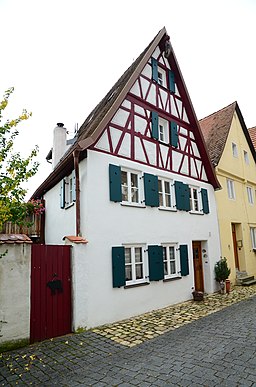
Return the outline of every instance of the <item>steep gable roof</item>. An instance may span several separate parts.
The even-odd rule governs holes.
[[[256,125],[255,127],[249,128],[248,131],[252,142],[255,150],[256,150]]]
[[[251,151],[256,162],[255,152],[247,129],[241,112],[237,102],[236,101],[231,104],[216,112],[200,120],[199,121],[200,126],[206,142],[211,160],[214,167],[218,165],[224,149],[231,126],[232,120],[235,112],[236,112],[240,121],[244,134],[246,138]]]
[[[106,95],[88,116],[80,128],[75,143],[69,149],[57,165],[55,169],[34,193],[32,197],[41,197],[47,191],[52,188],[55,184],[72,171],[73,165],[73,152],[77,150],[80,151],[80,160],[86,156],[86,151],[99,137],[104,129],[106,124],[110,121],[123,101],[128,92],[133,85],[149,59],[158,45],[164,50],[165,41],[169,39],[165,26],[155,37],[140,55],[125,72]],[[175,71],[177,84],[182,98],[188,100],[187,114],[191,123],[196,129],[194,134],[198,147],[200,153],[205,163],[205,170],[209,181],[214,188],[218,188],[219,184],[211,164],[208,153],[198,121],[189,96],[185,83],[172,47],[168,59],[172,69]]]

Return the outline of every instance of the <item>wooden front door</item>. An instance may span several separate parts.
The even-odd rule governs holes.
[[[30,339],[31,343],[66,334],[71,332],[71,280],[70,257],[70,246],[44,245],[32,245],[31,264],[31,307],[30,330]]]
[[[193,255],[194,274],[195,290],[200,291],[204,291],[203,271],[202,261],[202,257],[201,242],[199,241],[192,241]]]
[[[239,263],[238,252],[237,245],[236,232],[236,228],[235,224],[232,223],[232,231],[233,247],[234,251],[235,265],[236,269],[240,270]]]

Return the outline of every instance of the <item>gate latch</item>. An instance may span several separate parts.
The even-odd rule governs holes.
[[[63,292],[62,281],[58,279],[56,279],[57,275],[55,273],[53,276],[53,279],[47,283],[47,285],[51,290],[52,295],[56,294],[56,290],[58,292]]]

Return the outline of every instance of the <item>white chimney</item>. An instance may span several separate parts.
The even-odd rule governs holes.
[[[66,128],[65,128],[63,123],[57,123],[57,126],[54,128],[53,139],[52,162],[53,170],[64,154],[67,148],[67,138]]]

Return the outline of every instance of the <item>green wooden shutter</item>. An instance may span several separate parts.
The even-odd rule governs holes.
[[[189,186],[187,184],[183,184],[183,198],[184,208],[182,208],[186,211],[190,211],[190,193]]]
[[[175,181],[174,185],[175,187],[176,204],[176,208],[179,210],[189,211],[190,209],[189,187],[188,185],[178,181]]]
[[[183,200],[183,183],[179,181],[175,181],[174,185],[175,189],[176,204],[176,208],[179,210],[183,210],[184,205]]]
[[[170,144],[175,147],[178,147],[178,136],[177,123],[176,123],[173,121],[171,121],[170,124]]]
[[[189,275],[189,271],[188,254],[188,246],[186,245],[180,245],[180,260],[181,276],[184,276]]]
[[[112,271],[113,287],[120,287],[125,285],[125,251],[124,247],[120,246],[121,247],[112,247]]]
[[[175,93],[175,81],[174,72],[170,70],[168,71],[169,85],[169,90],[173,93]]]
[[[151,116],[152,132],[152,138],[153,138],[157,140],[158,140],[159,136],[159,132],[158,113],[153,111],[152,110]]]
[[[72,201],[75,202],[76,200],[76,179],[75,172],[73,169],[72,174]]]
[[[109,182],[110,196],[110,200],[116,202],[121,202],[122,200],[121,181],[121,169],[120,167],[115,165],[109,164]]]
[[[209,207],[208,194],[207,189],[203,189],[202,187],[201,191],[202,203],[203,207],[203,211],[206,215],[207,214],[211,211],[209,211]]]
[[[60,189],[60,207],[61,209],[65,208],[65,179],[62,179]]]
[[[160,206],[159,205],[158,185],[158,177],[154,175],[146,173],[144,173],[144,182],[145,200],[145,204],[149,206],[156,207]]]
[[[158,66],[157,61],[156,59],[152,57],[151,59],[152,71],[152,79],[157,82],[158,82]]]
[[[164,274],[163,255],[163,246],[152,245],[148,247],[149,268],[149,277],[150,281],[156,281],[160,280],[164,278]]]

